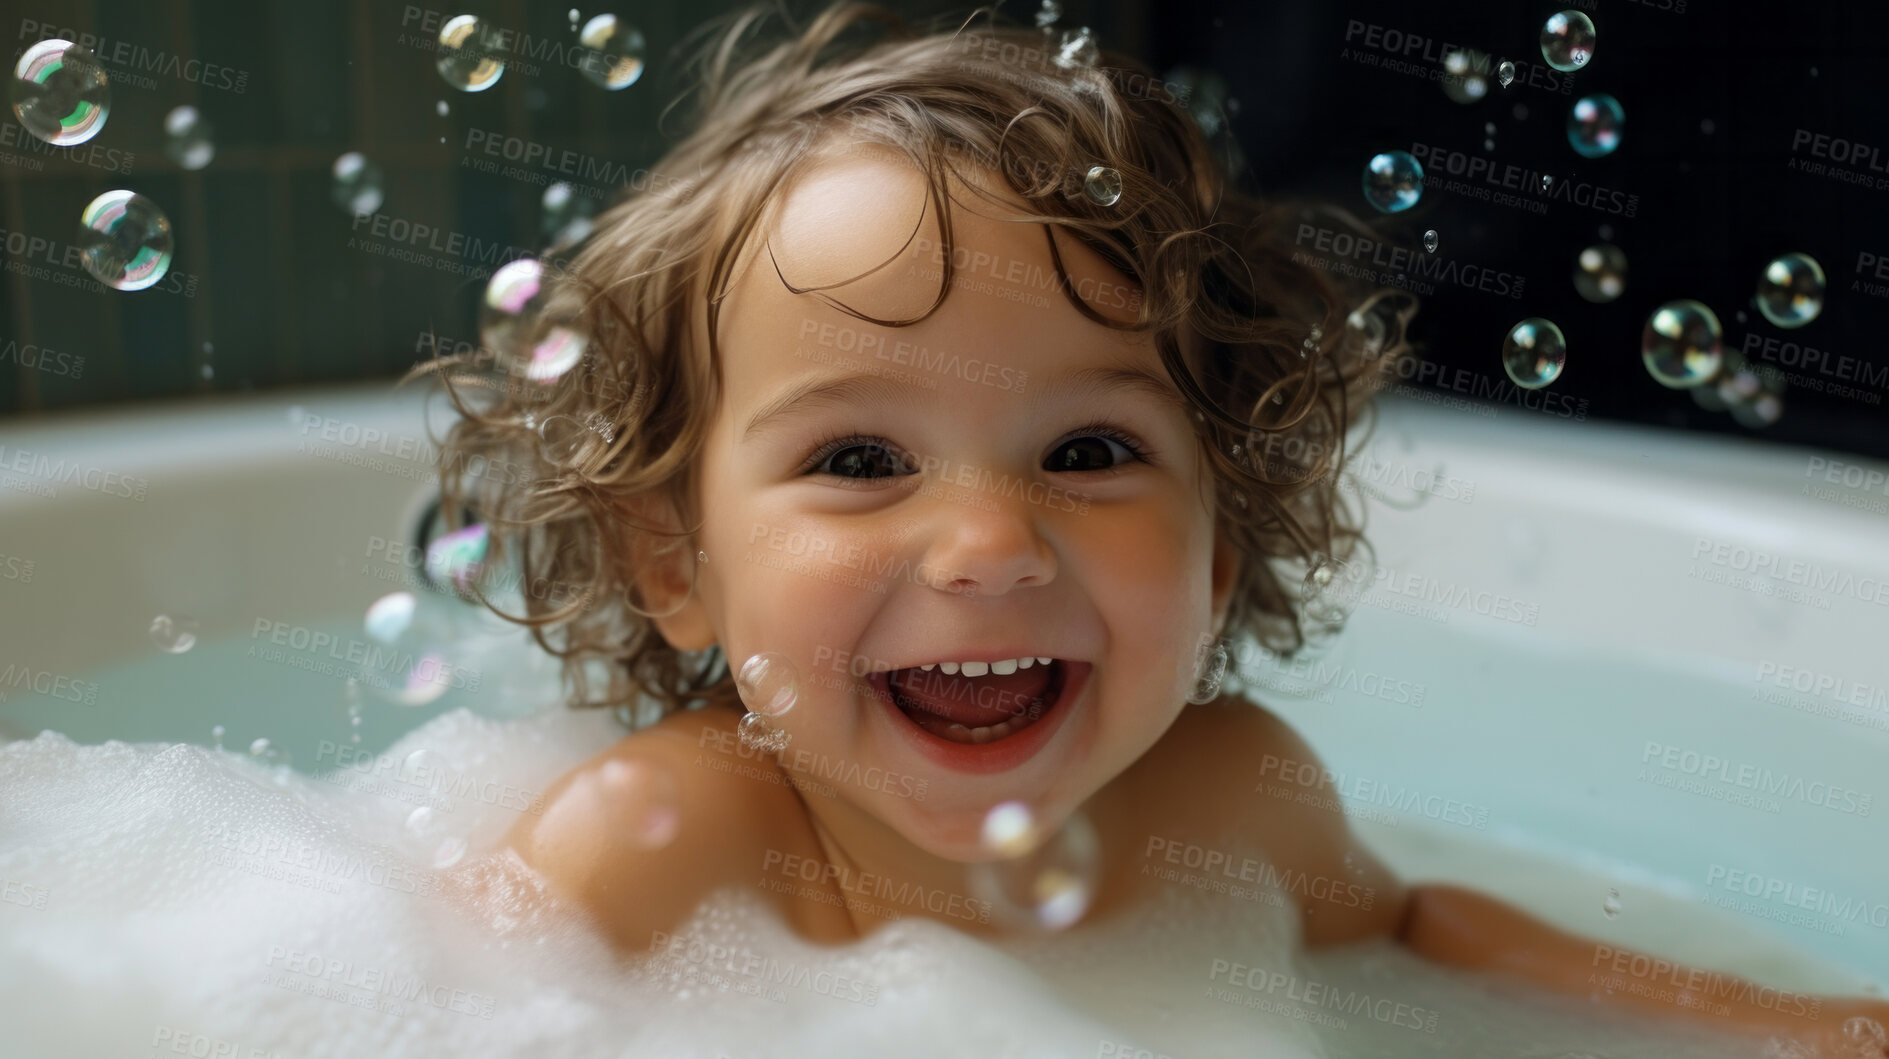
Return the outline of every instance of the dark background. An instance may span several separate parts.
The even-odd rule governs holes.
[[[1091,25],[1104,46],[1140,57],[1159,74],[1223,78],[1244,182],[1262,192],[1322,198],[1380,220],[1386,237],[1413,248],[1426,228],[1440,232],[1441,255],[1526,277],[1523,299],[1445,286],[1425,296],[1413,336],[1429,360],[1499,380],[1501,338],[1524,315],[1554,319],[1568,336],[1568,365],[1552,390],[1586,402],[1588,416],[1771,438],[1889,457],[1886,405],[1790,386],[1778,424],[1753,430],[1656,383],[1640,364],[1639,333],[1653,307],[1672,298],[1697,298],[1717,311],[1730,350],[1755,333],[1888,367],[1889,299],[1851,290],[1859,252],[1889,256],[1889,191],[1792,170],[1792,138],[1798,128],[1882,149],[1873,178],[1889,178],[1889,4],[1815,0],[1783,6],[1683,0],[1588,0],[1574,5],[1598,25],[1597,55],[1566,94],[1519,83],[1468,105],[1450,99],[1436,80],[1367,64],[1346,50],[1435,67],[1449,45],[1541,65],[1536,38],[1543,20],[1565,5],[1507,0],[1066,3],[1059,26]],[[542,183],[469,169],[468,137],[506,135],[636,169],[654,165],[682,123],[661,111],[682,89],[678,48],[702,21],[734,4],[580,6],[580,21],[609,9],[647,35],[649,70],[629,89],[607,93],[561,63],[518,59],[489,91],[461,93],[441,80],[419,12],[472,13],[541,41],[573,39],[567,4],[386,2],[115,2],[0,3],[9,67],[45,22],[243,73],[242,89],[193,81],[167,66],[141,71],[155,87],[115,82],[106,128],[81,149],[50,149],[27,136],[8,111],[0,155],[0,223],[9,270],[0,275],[0,340],[86,361],[63,375],[0,357],[0,415],[14,419],[76,407],[392,377],[429,355],[425,333],[472,340],[485,273],[543,244]],[[1428,143],[1637,195],[1633,218],[1550,199],[1546,216],[1445,193],[1433,182],[1416,208],[1391,218],[1371,214],[1358,189],[1365,158]],[[176,229],[173,278],[143,292],[90,291],[19,270],[16,232],[69,246],[86,202],[121,186],[161,204]],[[478,241],[482,252],[455,256],[415,246],[466,271],[385,258],[360,243],[395,246],[332,202],[330,163],[349,150],[363,152],[385,170],[384,216]],[[1769,326],[1750,301],[1762,265],[1784,251],[1805,251],[1823,264],[1830,290],[1820,319],[1790,332]],[[1628,114],[1621,148],[1603,159],[1582,159],[1567,145],[1565,119],[1574,99],[1594,91],[1616,95]],[[1603,224],[1631,261],[1625,295],[1606,306],[1583,301],[1569,282],[1578,250],[1601,240]],[[203,171],[184,171],[164,153],[164,115],[180,104],[195,105],[215,127],[216,157]],[[1369,45],[1359,25],[1424,40],[1401,56]],[[891,6],[919,20],[965,8],[901,2]],[[80,269],[40,257],[29,264],[83,279]],[[1028,24],[1036,5],[1010,4],[1003,11]],[[130,173],[109,172],[98,163],[126,154]],[[1888,386],[1849,382],[1889,402]],[[802,22],[819,4],[785,5]]]

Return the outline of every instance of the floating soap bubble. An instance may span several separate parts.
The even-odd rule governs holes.
[[[357,215],[369,215],[378,210],[384,201],[383,186],[384,175],[380,167],[358,152],[348,152],[338,157],[332,165],[333,182],[332,199],[343,209]]]
[[[1606,918],[1611,919],[1617,917],[1622,907],[1618,889],[1610,889],[1607,896],[1602,903],[1602,911]]]
[[[615,759],[605,763],[597,773],[601,789],[609,800],[613,822],[632,843],[644,849],[657,849],[667,846],[678,835],[680,823],[680,798],[678,780],[668,769],[652,761]]]
[[[736,677],[736,687],[743,702],[754,714],[770,718],[779,717],[790,711],[797,701],[797,670],[792,660],[780,653],[763,652],[752,656],[744,663]]]
[[[588,340],[572,328],[560,325],[544,326],[539,316],[545,300],[543,265],[534,258],[519,258],[496,270],[489,281],[480,312],[480,334],[484,346],[495,353],[507,368],[541,384],[553,382],[581,362]]]
[[[1649,316],[1642,335],[1643,362],[1655,380],[1670,388],[1685,388],[1700,385],[1717,375],[1723,363],[1722,330],[1719,320],[1709,307],[1695,300],[1683,299],[1664,303]]]
[[[1488,89],[1487,71],[1490,67],[1490,58],[1487,54],[1471,49],[1451,50],[1443,59],[1445,75],[1442,79],[1442,86],[1447,96],[1458,103],[1473,103],[1484,97]]]
[[[629,87],[637,81],[644,71],[646,43],[641,31],[620,20],[614,14],[600,14],[589,20],[579,35],[580,44],[587,50],[580,61],[579,70],[585,77],[602,88],[613,91]]]
[[[968,874],[973,894],[989,904],[993,919],[1012,926],[1043,931],[1061,931],[1079,922],[1092,905],[1099,878],[1099,842],[1094,827],[1082,813],[1076,811],[1053,836],[1022,857],[972,865]]]
[[[423,611],[413,593],[402,591],[385,595],[368,607],[363,630],[372,644],[367,657],[360,662],[359,681],[379,696],[397,705],[414,707],[428,705],[446,693],[456,680],[463,679],[457,666],[450,661],[444,646],[444,623],[430,611]]]
[[[167,155],[183,169],[195,171],[205,168],[214,157],[215,151],[212,126],[193,106],[180,106],[170,110],[165,119],[166,142],[165,147]]]
[[[442,77],[450,86],[465,92],[481,92],[498,83],[504,71],[504,35],[474,15],[460,14],[445,21],[439,29],[436,66]]]
[[[110,108],[111,94],[109,74],[88,49],[65,40],[48,39],[27,47],[17,62],[10,94],[14,113],[23,126],[38,139],[55,146],[70,146],[90,140],[103,129]]]
[[[524,373],[528,379],[541,383],[552,383],[581,362],[588,341],[584,336],[571,328],[557,326],[549,328],[532,346]]]
[[[597,207],[597,200],[576,193],[571,184],[557,181],[547,187],[541,199],[541,230],[551,248],[572,246],[580,242],[590,234]]]
[[[1439,243],[1439,237],[1436,230],[1432,229],[1426,231],[1422,238],[1422,243],[1423,247],[1426,252],[1433,253],[1437,250]]]
[[[173,244],[171,222],[153,201],[127,190],[113,190],[100,195],[89,204],[82,215],[77,242],[81,250],[81,262],[89,273],[107,286],[124,291],[144,290],[161,280],[171,265]]]
[[[1820,313],[1825,295],[1825,274],[1816,260],[1806,254],[1793,252],[1779,256],[1767,264],[1758,283],[1756,297],[1757,307],[1768,321],[1780,328],[1800,327],[1815,320]]]
[[[1057,65],[1067,69],[1094,67],[1100,58],[1100,49],[1092,31],[1086,25],[1065,31],[1061,34],[1052,58]]]
[[[565,415],[552,415],[539,422],[537,433],[544,444],[543,449],[547,459],[555,463],[572,463],[592,440],[601,437],[594,430],[574,417]]]
[[[1517,322],[1506,335],[1502,349],[1502,363],[1507,374],[1516,385],[1525,389],[1538,389],[1554,382],[1564,367],[1566,356],[1565,338],[1558,326],[1545,318],[1531,317]]]
[[[1343,625],[1374,577],[1371,568],[1362,562],[1347,562],[1328,556],[1315,556],[1301,585],[1302,610],[1308,621],[1336,628]]]
[[[1123,188],[1123,180],[1120,172],[1112,168],[1098,165],[1090,168],[1085,175],[1083,186],[1085,194],[1094,203],[1101,206],[1111,206],[1120,200]]]
[[[1485,151],[1493,151],[1495,148],[1495,142],[1493,138],[1485,139],[1483,144]]]
[[[1547,174],[1543,174],[1540,178],[1539,186],[1543,192],[1549,191],[1552,186],[1552,177]]]
[[[1502,60],[1497,68],[1497,77],[1500,85],[1505,88],[1512,84],[1516,75],[1516,68],[1514,62],[1507,60]]]
[[[253,760],[263,765],[274,768],[288,766],[292,758],[289,752],[275,745],[266,737],[254,739],[249,748],[249,754]]]
[[[1192,704],[1204,704],[1214,701],[1218,694],[1228,663],[1228,656],[1224,649],[1215,650],[1215,639],[1208,635],[1202,635],[1197,643],[1192,674],[1194,681],[1190,688],[1186,701]]]
[[[1399,150],[1392,150],[1374,155],[1365,166],[1362,183],[1365,198],[1378,210],[1388,213],[1400,212],[1413,206],[1421,199],[1424,175],[1422,166],[1410,153]]]
[[[465,840],[459,836],[448,834],[445,818],[430,806],[419,806],[407,817],[404,827],[410,846],[418,858],[436,870],[450,868],[464,857],[468,847]]]
[[[784,750],[791,742],[791,734],[783,730],[772,727],[765,716],[757,713],[745,713],[737,724],[737,731],[743,745],[764,753],[778,753]]]
[[[458,771],[451,760],[441,753],[427,748],[422,748],[409,753],[402,761],[397,776],[400,782],[437,791],[449,787],[448,776]]]
[[[211,733],[213,738],[214,748],[219,751],[224,749],[223,742],[223,738],[226,733],[225,726],[219,724],[212,727]]]
[[[1612,302],[1624,292],[1628,265],[1626,254],[1616,246],[1604,243],[1588,247],[1579,253],[1573,275],[1573,283],[1578,293],[1586,300],[1597,303]]]
[[[442,99],[436,102],[436,114],[440,117],[447,117],[450,113],[450,106],[446,100]]]
[[[424,560],[424,570],[434,584],[444,587],[449,585],[463,596],[471,594],[478,578],[483,570],[489,544],[489,533],[486,524],[479,523],[432,538],[427,545]]]
[[[1007,858],[1016,858],[1026,855],[1038,845],[1040,840],[1034,815],[1027,804],[1017,801],[1007,801],[994,806],[987,813],[980,829],[980,845],[986,850]]]
[[[1595,158],[1610,154],[1619,146],[1625,110],[1613,96],[1606,94],[1595,94],[1578,99],[1571,108],[1567,124],[1567,136],[1573,148],[1584,157]]]
[[[1596,38],[1595,26],[1588,16],[1578,10],[1565,10],[1548,17],[1540,33],[1540,47],[1545,61],[1554,69],[1566,72],[1581,69],[1591,61],[1595,50]]]
[[[199,624],[195,619],[182,615],[160,614],[153,618],[148,631],[153,643],[166,652],[180,654],[189,651],[196,643]]]
[[[1773,393],[1766,392],[1759,394],[1747,401],[1728,403],[1728,410],[1736,422],[1750,429],[1760,429],[1775,425],[1782,418],[1783,406],[1781,398]],[[1694,394],[1710,389],[1710,387],[1700,387],[1693,389]]]
[[[1034,20],[1036,27],[1040,29],[1046,29],[1054,24],[1062,15],[1062,6],[1059,0],[1042,0],[1041,4],[1035,13]]]

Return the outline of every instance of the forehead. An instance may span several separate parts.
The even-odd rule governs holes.
[[[787,382],[869,365],[865,349],[924,348],[935,363],[955,355],[1040,377],[1101,364],[1159,365],[1149,334],[1114,330],[1083,317],[1061,291],[1048,241],[1054,237],[1065,274],[1080,298],[1106,318],[1132,323],[1142,292],[1089,247],[1053,226],[1022,220],[1028,208],[990,174],[969,173],[986,192],[950,179],[948,200],[953,246],[944,250],[939,202],[933,200],[926,177],[904,154],[882,145],[862,144],[825,154],[783,185],[772,198],[737,261],[720,315],[718,337],[727,400],[734,409],[761,400]],[[955,265],[954,285],[936,311],[908,326],[888,327],[858,318],[827,302],[828,297],[865,316],[902,322],[925,315],[940,293],[946,258]],[[956,374],[932,372],[919,386],[943,391],[979,384]]]

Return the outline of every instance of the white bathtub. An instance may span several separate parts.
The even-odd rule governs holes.
[[[1250,649],[1234,660],[1252,695],[1279,710],[1317,749],[1365,835],[1407,877],[1465,881],[1514,900],[1569,928],[1808,991],[1852,993],[1889,978],[1889,773],[1889,656],[1889,588],[1889,515],[1856,508],[1872,495],[1842,485],[1842,455],[1563,420],[1502,405],[1493,416],[1408,401],[1387,402],[1365,476],[1386,494],[1409,498],[1440,469],[1436,494],[1407,511],[1374,504],[1371,531],[1382,569],[1336,646],[1285,671]],[[266,736],[306,772],[334,768],[336,747],[351,741],[340,668],[291,664],[293,629],[356,637],[367,603],[410,582],[416,565],[400,553],[431,493],[422,394],[376,386],[57,418],[0,432],[0,610],[12,683],[0,708],[0,735],[25,739],[48,727],[84,744],[118,740],[209,745],[214,724],[232,749]],[[462,706],[490,716],[517,716],[551,700],[556,686],[545,667],[405,709],[369,703],[357,746],[372,754],[418,723]],[[158,613],[194,617],[200,643],[182,654],[159,650],[148,629]],[[1782,556],[1775,569],[1809,584],[1758,576],[1770,593],[1719,583],[1753,561],[1741,548]],[[561,753],[567,760],[621,733],[602,717]],[[1289,762],[1255,762],[1255,783],[1288,779]]]

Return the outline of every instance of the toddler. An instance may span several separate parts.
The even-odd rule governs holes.
[[[1315,948],[1389,935],[1435,962],[1491,970],[1622,1008],[1677,1015],[1692,1007],[1589,984],[1642,957],[1569,935],[1493,898],[1456,887],[1400,883],[1327,807],[1254,793],[1258,761],[1318,766],[1314,751],[1263,706],[1217,689],[1228,643],[1297,652],[1321,624],[1299,598],[1361,547],[1360,523],[1337,489],[1346,438],[1404,338],[1394,293],[1352,290],[1292,260],[1277,233],[1298,219],[1236,190],[1182,96],[1129,61],[1026,30],[980,27],[919,36],[877,8],[830,9],[797,38],[750,55],[758,12],[736,19],[702,69],[698,127],[657,166],[664,178],[605,212],[501,361],[534,364],[526,347],[556,329],[588,344],[568,370],[461,404],[444,456],[538,461],[544,476],[530,483],[446,480],[447,509],[476,511],[533,579],[596,587],[577,602],[533,602],[526,616],[584,701],[634,709],[639,729],[562,779],[507,844],[626,949],[645,950],[718,888],[758,891],[806,938],[844,942],[884,922],[854,901],[867,877],[940,898],[903,907],[979,936],[1008,928],[966,878],[969,867],[1092,836],[1098,853],[1071,934],[1131,913],[1161,885],[1143,872],[1149,838],[1331,883],[1293,896],[1301,943]],[[1731,1008],[1716,1022],[1838,1049],[1846,1018],[1889,1022],[1889,1006],[1862,998],[1777,1001],[1778,991],[1661,961],[1662,978]],[[794,886],[756,887],[757,870],[788,868]],[[550,444],[547,423],[581,424]]]

